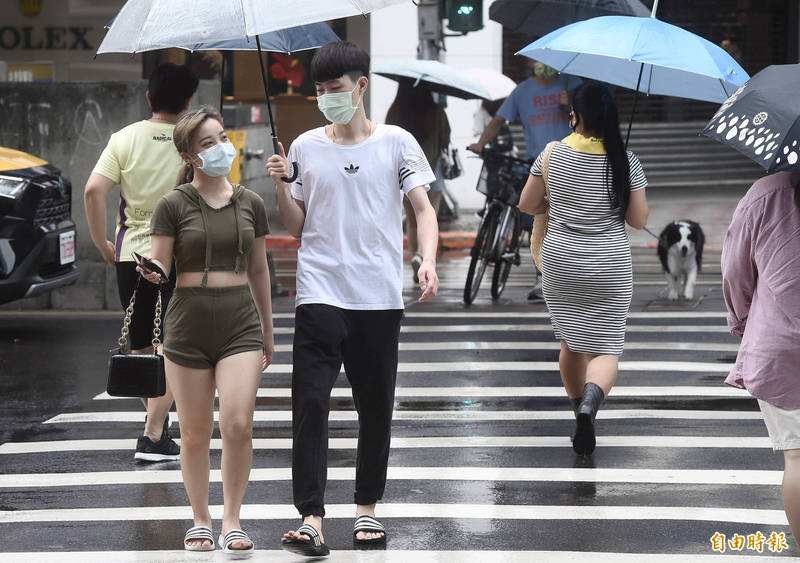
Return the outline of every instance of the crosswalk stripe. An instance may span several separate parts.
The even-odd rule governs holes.
[[[528,371],[539,372],[546,371],[559,372],[558,362],[493,361],[487,362],[399,362],[398,367],[398,373],[457,372],[481,372],[479,373],[510,371]],[[619,371],[664,372],[681,372],[728,373],[734,364],[715,362],[648,361],[619,361]],[[292,374],[292,364],[271,364],[264,373],[271,374]]]
[[[396,387],[395,396],[399,398],[428,397],[477,398],[500,397],[567,397],[562,387],[547,386],[539,387],[473,387]],[[608,396],[619,397],[670,397],[675,396],[753,398],[746,390],[723,385],[716,386],[615,386]],[[291,398],[291,387],[268,387],[258,389],[257,398]],[[331,398],[350,398],[352,394],[350,387],[334,387],[331,394]],[[138,399],[111,396],[104,392],[95,396],[93,400],[123,400],[134,401]]]
[[[367,558],[363,550],[338,550],[334,551],[336,563],[362,563],[366,561],[379,561],[383,563],[437,563],[457,561],[461,563],[529,563],[533,561],[540,563],[686,563],[718,563],[721,556],[717,554],[641,553],[619,552],[557,551],[516,551],[480,550],[476,551],[396,550],[380,551],[376,558]],[[193,558],[188,557],[185,550],[142,551],[91,551],[91,560],[110,563],[179,562],[188,561],[221,562],[230,559],[219,550]],[[84,563],[88,560],[86,552],[72,552],[58,551],[58,553],[28,552],[0,553],[0,563],[41,563],[46,562],[69,563]],[[725,563],[745,563],[786,562],[788,557],[777,555],[738,555],[725,553]],[[256,550],[248,561],[288,561],[283,550],[265,550],[256,545]]]
[[[426,312],[407,310],[404,315],[406,319],[431,318],[439,319],[460,318],[549,318],[549,313],[544,311],[446,311]],[[693,311],[632,311],[628,313],[628,318],[639,319],[647,319],[702,318],[723,319],[727,318],[727,313],[718,311]],[[294,319],[296,313],[273,312],[273,319]]]
[[[459,351],[482,350],[526,350],[545,351],[560,350],[560,344],[557,340],[547,341],[476,342],[466,341],[438,342],[399,342],[399,352],[424,351]],[[739,348],[738,343],[690,342],[625,342],[625,351],[651,351],[699,351],[722,352],[737,352]],[[292,344],[279,344],[275,346],[275,352],[292,352],[293,348]]]
[[[730,483],[737,486],[756,485],[780,485],[783,471],[721,469],[717,470],[639,469],[577,468],[506,468],[484,467],[388,467],[389,480],[412,480],[548,482],[593,482],[675,484],[704,484],[715,485]],[[68,473],[0,474],[0,488],[61,487],[161,483],[182,483],[181,470],[151,470],[147,471],[121,471]],[[253,468],[248,481],[291,481],[291,468]],[[328,468],[328,481],[353,481],[355,477],[355,468]],[[209,479],[213,482],[221,482],[221,470],[211,470]]]
[[[659,279],[641,279],[641,277],[634,275],[633,285],[635,289],[638,286],[662,286],[666,289],[666,284],[663,278]],[[464,282],[465,276],[460,279],[457,278],[452,281],[440,281],[439,289],[458,290],[463,290],[465,284]],[[721,285],[721,278],[715,277],[698,277],[696,286],[714,286]],[[510,280],[506,282],[506,288],[510,287],[529,288],[533,285],[533,277],[530,281],[524,280],[517,281],[517,277],[512,281]],[[482,284],[481,287],[488,297],[490,284]],[[414,286],[406,286],[408,290]],[[481,293],[477,294],[480,298]]]
[[[391,449],[462,448],[570,448],[569,436],[484,436],[398,437],[391,438]],[[673,436],[655,435],[651,436],[598,436],[597,441],[598,447],[655,448],[680,448],[747,449],[772,448],[769,437],[735,436]],[[65,452],[110,451],[130,451],[136,447],[136,439],[87,439],[75,440],[20,442],[11,442],[0,445],[0,455]],[[292,448],[292,438],[253,438],[253,450],[287,450]],[[329,449],[355,450],[357,444],[357,438],[329,438]],[[210,450],[222,450],[221,439],[211,439]]]
[[[436,333],[487,332],[552,332],[552,324],[481,324],[459,325],[401,325],[401,333]],[[661,333],[665,334],[676,333],[729,333],[727,327],[720,325],[663,325],[633,324],[629,323],[626,329],[628,333]],[[274,327],[274,334],[294,334],[294,329],[290,327]]]
[[[458,318],[550,318],[549,312],[545,311],[491,311],[485,312],[481,311],[471,312],[467,311],[443,312],[415,312],[405,312],[405,317],[410,319],[421,318],[433,318],[437,319]],[[633,311],[628,313],[628,318],[641,319],[688,318],[702,318],[723,319],[727,318],[727,313],[716,311],[705,312],[689,311]],[[281,318],[294,318],[294,314],[292,313]]]
[[[460,504],[381,503],[379,509],[381,519],[403,518],[491,519],[496,520],[667,520],[729,522],[784,526],[789,525],[783,510],[717,507],[667,506],[573,506],[478,504]],[[142,521],[186,520],[192,518],[191,506],[157,506],[153,507],[118,507],[0,511],[0,523],[43,522],[117,521],[122,520]],[[241,508],[241,518],[247,520],[272,520],[297,518],[297,509],[291,505],[244,504]],[[353,518],[353,506],[348,504],[326,505],[326,518]],[[222,518],[222,505],[209,506],[213,518]]]
[[[702,469],[574,468],[570,467],[552,468],[450,467],[390,467],[387,474],[389,480],[410,480],[547,482],[593,482],[675,484],[701,484],[718,485],[728,483],[738,487],[749,485],[780,485],[783,472],[770,470]],[[62,473],[0,474],[0,488],[61,487],[158,483],[182,483],[181,470],[149,470],[145,471],[123,471]],[[253,468],[248,481],[291,481],[291,468],[281,468]],[[342,481],[353,481],[355,477],[355,467],[329,467],[327,480]],[[211,470],[209,479],[213,482],[221,482],[221,470]]]
[[[573,411],[549,410],[544,411],[474,410],[452,410],[432,411],[410,410],[394,410],[393,420],[448,421],[462,422],[467,421],[553,420],[574,420]],[[641,419],[727,420],[762,420],[761,411],[749,411],[739,410],[729,411],[715,410],[661,409],[606,409],[598,411],[597,418],[607,420],[632,418]],[[117,422],[142,423],[142,413],[138,411],[84,412],[59,414],[45,421],[44,424],[68,423]],[[290,410],[259,410],[254,413],[254,422],[291,422],[292,414]],[[330,422],[354,422],[359,419],[355,410],[337,410],[330,412],[329,418]],[[218,420],[219,412],[214,411],[214,421]]]

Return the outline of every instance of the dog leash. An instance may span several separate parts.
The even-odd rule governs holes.
[[[646,226],[642,229],[651,235],[658,240],[660,240],[660,237],[651,231],[650,231]]]

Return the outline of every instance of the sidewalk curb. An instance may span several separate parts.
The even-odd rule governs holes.
[[[439,233],[439,245],[442,249],[451,250],[469,249],[473,246],[476,234],[477,233],[465,231],[445,231]],[[288,234],[270,234],[265,237],[266,249],[296,249],[300,247],[300,240]],[[631,243],[632,248],[657,248],[657,243],[651,242],[649,243]],[[721,251],[723,247],[716,245],[705,245],[704,249],[708,251]],[[404,235],[404,248],[408,247],[407,240]]]

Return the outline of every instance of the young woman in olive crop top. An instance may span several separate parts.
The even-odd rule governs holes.
[[[239,514],[250,471],[252,456],[252,426],[256,395],[262,372],[270,363],[274,350],[269,277],[264,242],[268,227],[263,201],[257,194],[228,181],[227,176],[236,153],[226,135],[219,112],[207,106],[186,113],[176,124],[173,136],[176,147],[186,163],[177,187],[160,199],[151,218],[152,259],[168,274],[174,256],[177,272],[177,285],[166,315],[167,330],[164,345],[167,378],[174,393],[179,416],[182,443],[181,470],[194,515],[194,526],[185,533],[184,548],[193,551],[209,551],[215,549],[208,503],[210,438],[212,434],[215,391],[219,393],[219,424],[223,442],[222,453],[224,508],[219,544],[228,553],[251,553],[255,547],[248,535],[239,529]],[[159,275],[145,270],[143,274],[150,282],[159,282]]]

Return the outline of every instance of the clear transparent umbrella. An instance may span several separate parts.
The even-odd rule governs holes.
[[[465,73],[476,80],[482,85],[489,95],[488,100],[493,101],[505,98],[516,88],[517,84],[509,77],[498,71],[489,68],[481,67],[472,67],[464,70]]]
[[[274,150],[279,151],[263,62],[260,36],[266,33],[329,20],[357,15],[365,15],[371,11],[410,0],[265,0],[128,0],[114,19],[99,49],[98,54],[109,52],[133,53],[172,47],[192,49],[192,46],[218,44],[232,41],[254,39],[260,62]],[[296,175],[298,166],[292,166]]]
[[[415,86],[421,82],[426,84],[432,92],[467,99],[481,98],[490,100],[490,95],[478,81],[465,72],[441,62],[433,60],[405,59],[398,59],[384,62],[377,65],[372,69],[373,73],[398,81],[406,80],[413,82]]]
[[[257,36],[268,32],[296,27],[301,25],[357,15],[364,15],[372,11],[408,0],[176,0],[128,0],[120,11],[105,38],[99,52],[139,52],[157,49]]]

